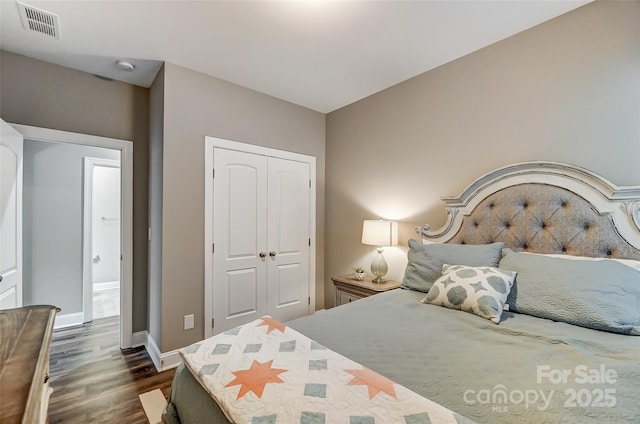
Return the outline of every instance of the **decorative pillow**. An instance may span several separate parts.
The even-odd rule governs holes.
[[[429,303],[471,313],[490,320],[495,323],[499,323],[506,300],[517,273],[492,267],[472,267],[461,265],[446,265],[442,266],[442,276],[435,281],[422,303]]]
[[[516,271],[517,275],[514,285],[508,297],[509,310],[530,315],[594,329],[623,334],[640,335],[640,272],[615,260],[591,260],[569,259],[538,254],[515,252],[510,249],[503,249],[503,258],[498,266],[502,269]]]
[[[428,292],[434,281],[442,275],[442,267],[444,263],[471,266],[481,266],[496,267],[499,263],[504,245],[502,242],[483,245],[455,244],[422,244],[415,240],[409,240],[408,262],[402,284],[403,288],[424,292]]]

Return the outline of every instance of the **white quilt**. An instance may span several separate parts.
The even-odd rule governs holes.
[[[420,424],[425,423],[460,423],[468,420],[339,354],[328,349],[270,317],[265,317],[187,347],[180,351],[186,365],[198,381],[213,397],[229,420],[234,423],[270,424],[285,423],[334,423],[357,424],[392,423]]]

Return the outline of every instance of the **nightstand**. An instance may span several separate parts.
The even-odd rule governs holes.
[[[362,281],[355,279],[354,274],[350,274],[331,278],[334,284],[335,296],[335,305],[337,306],[379,293],[399,288],[402,283],[388,279],[385,283],[379,284],[372,282],[372,277],[368,276]]]

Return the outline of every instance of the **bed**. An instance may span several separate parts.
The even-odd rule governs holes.
[[[417,240],[409,242],[408,263],[401,290],[394,290],[286,323],[286,327],[427,399],[455,413],[439,422],[517,423],[560,422],[571,423],[640,422],[638,391],[640,382],[640,187],[619,187],[583,168],[552,162],[525,162],[501,168],[477,179],[458,196],[444,198],[449,218],[443,227],[432,231],[427,225],[417,228]],[[202,376],[186,364],[177,369],[163,421],[170,423],[230,422],[201,383]],[[343,422],[360,423],[388,422],[363,415]],[[416,415],[396,422],[418,423],[439,421]],[[267,414],[256,422],[288,422]],[[186,358],[201,345],[195,344],[182,350]],[[317,418],[292,422],[325,422]]]

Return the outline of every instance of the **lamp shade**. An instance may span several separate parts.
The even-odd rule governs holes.
[[[362,244],[380,246],[394,246],[398,244],[398,223],[394,221],[381,220],[363,220]]]

